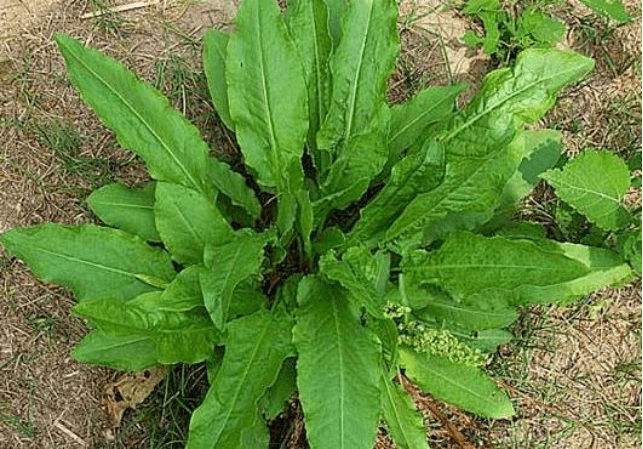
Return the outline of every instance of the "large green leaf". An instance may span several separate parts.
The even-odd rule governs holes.
[[[203,60],[204,72],[207,78],[209,91],[216,111],[222,121],[228,129],[234,130],[234,124],[230,115],[229,108],[228,90],[226,79],[226,68],[227,48],[229,40],[229,35],[219,30],[213,29],[207,32],[203,37]]]
[[[630,187],[630,173],[628,167],[617,155],[604,151],[600,152],[588,150],[566,164],[562,170],[550,170],[541,176],[554,187],[559,198],[568,203],[601,228],[607,230],[616,230],[628,223],[630,217],[622,204],[623,197]]]
[[[380,349],[376,337],[360,324],[359,318],[349,304],[346,291],[337,285],[325,282],[322,278],[311,276],[303,279],[300,283],[298,294],[299,309],[297,313],[297,323],[293,331],[294,340],[299,356],[297,366],[297,384],[306,419],[307,433],[311,446],[317,449],[371,449],[374,444],[380,405],[379,377]]]
[[[192,415],[187,449],[246,449],[241,440],[244,429],[252,427],[257,415],[256,408],[259,400],[275,381],[283,362],[293,351],[291,340],[291,318],[279,308],[270,312],[260,311],[252,315],[234,320],[227,325],[228,334],[223,362],[202,404]]]
[[[381,383],[382,397],[382,410],[384,419],[387,424],[388,431],[394,442],[399,449],[428,449],[428,445],[425,427],[423,417],[418,411],[411,397],[405,389],[397,383],[393,384],[389,379],[388,376],[382,375]]]
[[[186,265],[199,264],[203,262],[203,252],[207,244],[220,244],[232,238],[232,229],[212,202],[198,192],[188,188],[175,184],[159,182],[156,188],[156,200],[155,207],[156,227],[164,244],[169,250],[175,260]]]
[[[256,171],[258,181],[262,186],[284,192],[288,190],[291,163],[301,159],[308,128],[308,117],[307,92],[304,71],[296,48],[276,3],[271,0],[245,0],[241,5],[236,16],[237,30],[229,41],[226,79],[229,88],[230,112],[236,128],[236,133],[246,164]]]
[[[169,255],[165,252],[147,245],[139,238],[119,230],[87,224],[71,227],[50,223],[46,223],[27,228],[18,228],[0,235],[0,240],[8,251],[17,255],[27,263],[37,277],[46,282],[53,282],[71,288],[81,302],[105,297],[107,291],[114,300],[127,300],[145,292],[156,290],[152,286],[141,280],[141,276],[150,276],[169,283],[175,275]]]
[[[96,50],[85,48],[78,41],[58,34],[55,38],[65,59],[71,81],[78,89],[87,103],[93,108],[105,124],[115,132],[119,142],[124,147],[133,151],[144,159],[153,177],[158,180],[172,182],[186,186],[208,195],[213,193],[208,181],[209,159],[209,148],[201,138],[197,129],[169,105],[168,100],[152,87],[139,80],[119,63],[102,55]]]
[[[391,120],[388,138],[388,143],[394,156],[409,147],[419,139],[425,138],[427,129],[430,125],[443,120],[454,108],[455,98],[468,86],[464,83],[447,86],[430,87],[422,91],[406,102],[392,107],[391,112]]]
[[[74,357],[81,362],[106,365],[116,369],[133,370],[146,368],[155,364],[198,363],[211,356],[214,346],[221,340],[221,336],[203,309],[190,312],[169,312],[140,307],[137,298],[130,304],[108,298],[82,302],[74,307],[74,312],[89,319],[99,330],[86,338],[74,352]],[[161,291],[143,294],[153,300],[161,296]]]
[[[396,31],[397,9],[396,1],[390,0],[365,0],[349,3],[348,10],[342,23],[342,35],[338,46],[331,59],[332,85],[332,93],[329,111],[317,137],[319,148],[334,154],[340,153],[349,143],[352,138],[363,133],[371,123],[373,118],[384,105],[388,77],[392,71],[399,49],[399,38]]]
[[[609,17],[616,20],[621,23],[627,23],[632,21],[633,17],[627,14],[625,6],[621,0],[579,0],[600,15]]]
[[[387,232],[385,242],[411,237],[423,241],[442,237],[453,229],[470,229],[488,220],[502,193],[504,186],[514,173],[521,159],[522,150],[515,146],[508,146],[523,123],[535,122],[554,104],[556,93],[567,84],[579,79],[592,69],[593,61],[575,53],[550,49],[530,49],[521,53],[513,70],[507,68],[494,71],[486,76],[480,92],[461,114],[452,119],[441,140],[446,149],[446,171],[443,183],[432,191],[417,195]]]
[[[471,302],[484,297],[504,298],[511,304],[544,303],[563,302],[607,285],[622,283],[631,277],[631,271],[618,255],[610,251],[581,245],[561,244],[544,240],[531,241],[494,237],[490,238],[468,233],[456,233],[447,239],[438,251],[428,252],[418,250],[405,255],[402,264],[402,269],[410,284],[431,284],[440,286],[455,298]]]
[[[114,183],[102,187],[92,193],[86,200],[89,207],[104,223],[141,237],[145,240],[157,242],[161,239],[155,227],[154,206],[154,197],[155,183],[150,183],[140,189],[130,189],[120,183]]]
[[[206,247],[206,251],[204,256],[206,269],[200,274],[200,282],[203,294],[205,306],[217,328],[222,329],[229,316],[229,312],[234,290],[243,280],[253,276],[258,277],[263,259],[263,248],[273,237],[272,233],[255,234],[251,232],[238,231],[229,242],[218,245],[210,245]]]
[[[406,370],[407,376],[421,388],[435,397],[481,416],[492,418],[507,418],[513,416],[515,412],[512,404],[504,391],[498,388],[484,372],[477,368],[454,363],[442,358],[435,357],[425,353],[419,354],[408,348],[400,348],[400,363]]]
[[[326,116],[328,109],[330,97],[330,69],[328,61],[332,50],[332,40],[328,27],[328,9],[324,0],[288,0],[287,17],[290,31],[299,51],[305,74],[308,94],[309,116],[308,144],[318,166],[320,162],[315,151],[316,146],[315,137],[322,121]]]
[[[361,216],[349,234],[345,246],[353,246],[361,243],[371,247],[377,246],[381,236],[399,216],[405,208],[417,195],[434,189],[442,180],[444,173],[444,151],[442,146],[429,139],[422,147],[420,152],[409,154],[392,168],[391,176],[383,189],[361,212]]]

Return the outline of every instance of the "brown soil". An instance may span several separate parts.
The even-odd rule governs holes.
[[[65,80],[63,62],[50,37],[56,32],[71,34],[125,63],[143,78],[154,82],[158,61],[178,54],[198,68],[200,35],[210,26],[230,28],[237,0],[213,0],[197,2],[163,0],[115,14],[106,13],[96,1],[0,0],[0,230],[47,221],[74,223],[92,220],[83,205],[83,198],[104,178],[135,184],[145,179],[147,174],[132,155],[122,151]],[[433,448],[489,447],[510,448],[541,447],[548,441],[558,448],[640,448],[640,441],[621,429],[628,423],[640,424],[641,295],[639,282],[622,289],[599,292],[575,308],[533,309],[521,323],[534,331],[527,345],[507,346],[491,365],[504,367],[498,375],[517,405],[518,415],[513,421],[486,422],[439,403],[408,386],[425,418]],[[84,323],[69,312],[75,301],[67,291],[35,281],[24,264],[0,251],[0,449],[145,447],[145,431],[139,428],[142,437],[114,440],[114,431],[101,400],[105,386],[116,380],[117,372],[77,364],[69,353],[87,331]],[[590,146],[618,151],[633,143],[640,148],[641,48],[641,20],[620,29],[605,43],[586,43],[579,31],[587,11],[562,12],[570,30],[566,44],[598,59],[597,73],[581,86],[570,90],[546,121],[563,130],[569,151],[573,153]],[[471,82],[470,96],[493,63],[483,53],[462,47],[457,38],[472,24],[455,12],[442,10],[440,1],[401,2],[400,30],[404,48],[390,89],[390,99],[397,102],[424,86],[465,80]],[[66,164],[45,144],[40,130],[61,124],[77,132],[80,145]],[[602,56],[606,53],[623,68],[630,57],[638,58],[638,63],[616,73]],[[293,439],[301,441],[303,430],[300,413],[295,415]],[[199,112],[210,112],[206,100],[190,112],[200,121]],[[383,432],[378,439],[378,449],[394,448]],[[185,109],[186,94],[173,97],[176,108]],[[623,376],[621,367],[635,365],[634,378]],[[103,161],[87,169],[87,161],[97,159]],[[104,6],[131,5],[121,0]],[[416,14],[417,20],[408,21],[409,14]],[[615,106],[623,118],[615,119]],[[96,10],[103,15],[89,17]]]

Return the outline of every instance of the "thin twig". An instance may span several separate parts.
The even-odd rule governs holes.
[[[105,14],[123,12],[146,7],[157,5],[159,2],[159,0],[153,0],[151,1],[141,1],[113,7],[109,8],[99,9],[101,10],[83,14],[80,19],[85,19],[94,18]]]

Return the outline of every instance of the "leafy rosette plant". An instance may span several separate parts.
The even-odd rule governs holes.
[[[509,398],[482,370],[487,355],[511,337],[506,329],[527,304],[565,303],[604,286],[626,282],[634,273],[618,254],[608,250],[548,240],[508,220],[517,202],[538,182],[539,174],[554,166],[560,153],[560,136],[552,131],[526,131],[523,125],[540,120],[562,88],[591,72],[593,61],[572,52],[551,49],[524,51],[513,66],[488,73],[475,99],[458,111],[454,101],[465,85],[424,89],[404,104],[392,106],[386,102],[387,81],[399,51],[395,0],[359,0],[348,3],[313,0],[293,0],[284,14],[272,0],[242,0],[233,35],[213,30],[204,37],[204,65],[214,106],[223,123],[234,132],[253,184],[212,155],[196,128],[170,106],[167,100],[116,62],[66,36],[56,35],[72,83],[123,145],[145,161],[153,182],[135,190],[116,183],[99,188],[87,200],[90,209],[108,226],[43,224],[9,231],[0,237],[6,249],[24,259],[39,278],[70,288],[79,300],[73,310],[94,328],[73,353],[78,361],[129,370],[180,363],[207,363],[210,389],[191,419],[188,448],[267,448],[269,437],[267,425],[296,389],[302,405],[310,446],[321,449],[371,449],[380,421],[400,448],[427,448],[422,417],[396,378],[401,372],[433,396],[484,417],[505,418],[515,414]]]

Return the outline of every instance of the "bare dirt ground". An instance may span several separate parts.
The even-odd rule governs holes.
[[[135,158],[119,149],[113,137],[83,104],[66,80],[63,63],[51,38],[56,31],[70,34],[122,61],[171,97],[175,106],[208,131],[206,138],[224,154],[228,150],[198,78],[201,34],[210,26],[231,28],[236,0],[142,2],[85,0],[0,0],[0,231],[44,221],[75,223],[93,220],[82,201],[98,185],[117,180],[133,185],[147,176]],[[538,308],[527,311],[514,330],[518,339],[496,355],[490,367],[515,402],[518,416],[512,421],[486,422],[439,403],[414,390],[414,396],[424,415],[433,448],[497,447],[502,448],[633,448],[641,445],[641,284],[637,282],[622,288],[602,291],[569,308]],[[146,419],[128,412],[121,430],[115,432],[102,401],[104,389],[119,377],[114,371],[78,365],[69,353],[87,330],[83,322],[69,313],[74,300],[67,291],[35,281],[24,264],[0,251],[0,449],[182,447],[180,430],[174,441],[155,447]],[[641,146],[641,4],[631,3],[627,8],[639,19],[602,40],[591,40],[591,14],[587,10],[566,4],[553,11],[568,24],[567,45],[597,59],[597,71],[580,86],[569,90],[544,124],[562,130],[570,154],[589,147],[610,149],[620,154]],[[483,74],[494,66],[483,53],[463,47],[457,39],[472,23],[454,11],[443,10],[441,2],[403,0],[401,4],[400,30],[404,49],[390,87],[390,99],[399,100],[421,86],[467,80],[472,86],[465,96],[472,96]],[[169,380],[156,388],[162,391],[157,400],[146,403],[162,432],[169,432],[167,403],[178,395]],[[203,378],[203,370],[171,375],[173,379]],[[378,448],[393,447],[382,434],[378,441]],[[533,204],[534,213],[546,213],[546,204]],[[125,11],[110,13],[114,6],[125,6]],[[633,192],[633,201],[640,201],[640,192]]]

